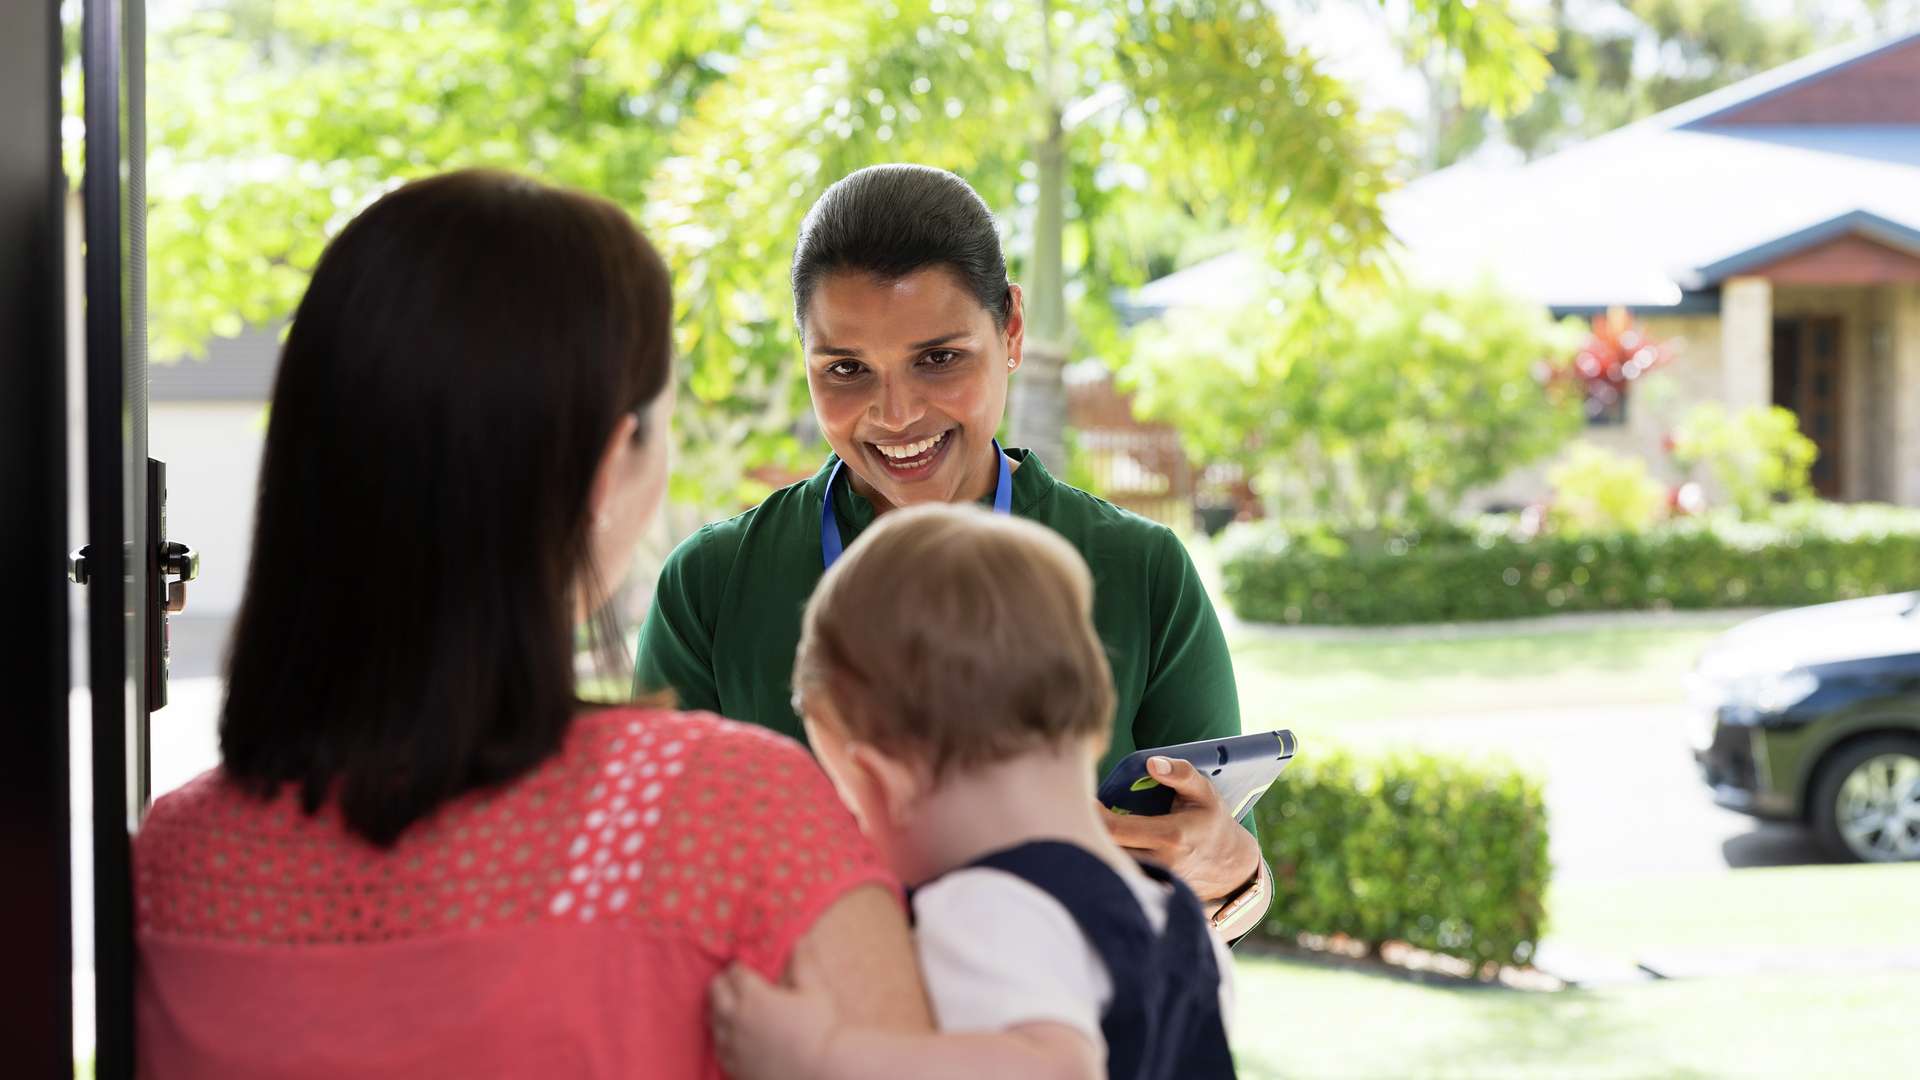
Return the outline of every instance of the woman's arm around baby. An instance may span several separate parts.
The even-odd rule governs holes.
[[[710,989],[711,1020],[722,1065],[735,1080],[888,1080],[904,1076],[935,1080],[977,1080],[984,1075],[999,1080],[1098,1080],[1106,1074],[1100,1052],[1084,1034],[1067,1024],[1048,1022],[1023,1023],[998,1032],[926,1034],[849,1024],[828,988],[832,981],[817,945],[803,941],[789,967],[787,985],[776,986],[738,964],[716,978]]]

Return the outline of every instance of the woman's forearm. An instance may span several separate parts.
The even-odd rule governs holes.
[[[821,1075],[842,1080],[895,1080],[906,1075],[922,1080],[977,1080],[983,1076],[1001,1080],[1101,1080],[1105,1068],[1094,1045],[1082,1033],[1059,1023],[1035,1023],[991,1033],[913,1034],[874,1028],[847,1028],[834,1032],[826,1047]]]
[[[866,885],[855,888],[829,907],[803,937],[788,973],[826,993],[834,1000],[836,1013],[847,1024],[922,1033],[932,1030],[932,1020],[904,911],[899,901],[880,886]]]

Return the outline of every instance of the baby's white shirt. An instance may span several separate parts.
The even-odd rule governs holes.
[[[1084,1033],[1106,1058],[1101,1020],[1113,996],[1112,981],[1099,955],[1065,906],[1027,880],[994,868],[973,867],[951,872],[913,893],[917,950],[938,1028],[946,1032],[991,1032],[1031,1022],[1059,1022]],[[1165,932],[1172,890],[1139,871],[1122,875],[1156,933]],[[1232,959],[1226,945],[1209,932],[1220,977],[1220,1005],[1222,1021],[1230,1024],[1233,1002]]]

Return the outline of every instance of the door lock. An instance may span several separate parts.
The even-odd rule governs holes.
[[[165,585],[166,610],[177,613],[185,608],[185,583],[197,579],[200,572],[200,556],[196,549],[177,541],[165,541],[160,546],[158,567],[161,580]],[[70,581],[82,585],[88,584],[96,570],[91,560],[91,544],[69,552],[67,573]]]
[[[165,610],[170,613],[178,613],[184,610],[186,603],[186,583],[199,577],[200,559],[196,550],[182,543],[167,540],[162,546],[160,562],[161,575],[165,583]]]

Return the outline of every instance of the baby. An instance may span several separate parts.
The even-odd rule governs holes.
[[[796,704],[821,762],[865,831],[912,891],[918,953],[940,1034],[914,1035],[845,1025],[810,981],[804,952],[792,963],[792,987],[775,986],[737,964],[712,984],[712,1021],[722,1061],[736,1080],[835,1078],[1214,1078],[1234,1075],[1225,1032],[1231,965],[1193,893],[1159,867],[1136,863],[1111,840],[1094,797],[1094,768],[1109,738],[1113,700],[1109,668],[1091,620],[1092,577],[1068,542],[1033,522],[945,504],[897,510],[882,517],[829,571],[808,604],[794,674]]]

